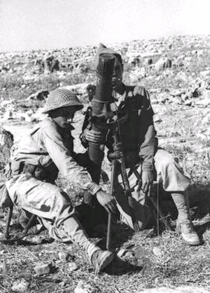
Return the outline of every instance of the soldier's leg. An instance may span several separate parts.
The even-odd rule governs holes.
[[[98,272],[112,261],[113,256],[109,251],[102,252],[100,248],[90,241],[76,217],[74,208],[72,207],[70,199],[68,195],[55,185],[38,180],[32,177],[28,178],[24,173],[17,178],[10,179],[7,183],[7,187],[10,195],[14,203],[29,212],[36,215],[42,219],[43,223],[48,230],[51,237],[57,240],[65,242],[71,241],[79,245],[82,249],[86,251],[90,260]],[[95,262],[92,261],[96,258]],[[97,255],[97,258],[94,256]]]
[[[190,179],[184,175],[182,170],[178,163],[174,160],[173,156],[164,150],[160,149],[156,152],[155,158],[155,166],[157,174],[157,178],[162,184],[162,186],[165,191],[170,193],[178,211],[177,228],[179,225],[181,234],[183,238],[188,244],[192,245],[196,245],[200,244],[199,238],[193,227],[189,214],[188,199],[187,189],[189,188],[190,184]]]
[[[138,222],[139,230],[142,230],[146,228],[149,228],[151,223],[154,223],[154,219],[153,214],[147,200],[146,196],[143,191],[139,191],[138,188],[138,179],[134,173],[130,173],[128,178],[129,180],[130,187],[133,191],[132,192],[132,196],[133,197],[129,198],[129,203],[127,196],[124,191],[123,187],[123,183],[122,179],[120,175],[118,177],[118,182],[116,179],[115,184],[116,197],[118,205],[118,208],[122,216],[122,220],[133,229],[133,227],[131,219],[129,216],[132,212],[135,218]],[[137,171],[140,175],[141,171],[141,167],[140,165],[138,169],[137,167]]]

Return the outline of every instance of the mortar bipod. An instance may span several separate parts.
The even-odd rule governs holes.
[[[13,205],[9,206],[11,207],[8,207],[7,217],[6,221],[6,225],[4,235],[5,239],[8,240],[9,238],[9,230],[11,222],[13,211]],[[32,214],[26,226],[23,230],[21,234],[23,235],[21,236],[25,236],[30,228],[36,216],[37,215]]]

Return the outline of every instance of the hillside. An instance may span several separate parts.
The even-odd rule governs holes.
[[[137,293],[141,292],[190,293],[203,293],[210,292],[209,276],[210,272],[209,250],[210,242],[210,183],[210,141],[209,137],[210,115],[210,37],[196,36],[180,36],[153,40],[136,40],[130,43],[108,44],[121,53],[124,61],[124,77],[125,83],[144,85],[150,91],[152,104],[155,113],[154,119],[160,145],[174,155],[193,183],[190,192],[190,210],[195,227],[204,243],[198,247],[187,247],[174,231],[176,214],[170,200],[164,198],[160,205],[165,215],[170,220],[173,230],[169,231],[161,224],[157,227],[134,234],[121,223],[113,224],[112,242],[111,247],[118,256],[112,266],[100,276],[96,276],[86,261],[82,252],[72,245],[61,244],[50,240],[45,230],[33,236],[34,229],[24,240],[0,243],[0,292],[58,292],[67,293],[72,292]],[[65,87],[75,91],[83,102],[87,104],[86,85],[96,82],[93,66],[96,47],[87,46],[83,48],[67,48],[62,50],[0,53],[0,124],[13,134],[16,140],[44,117],[41,113],[48,92],[58,87]],[[51,264],[52,270],[47,275],[37,275],[33,268],[40,263]],[[84,116],[79,112],[74,119],[74,135],[79,136]],[[93,239],[105,246],[106,227],[101,227]],[[81,194],[73,192],[69,186],[67,189],[73,201],[81,200]],[[15,210],[13,217],[12,235],[19,231],[17,225],[17,214]],[[109,162],[105,159],[103,167],[110,177],[111,170]],[[6,160],[2,140],[0,139],[2,148],[1,159],[2,169]],[[75,142],[77,151],[85,151],[77,138]],[[6,219],[0,218],[0,231],[2,235]],[[70,255],[70,261],[66,261],[62,256],[63,251]],[[104,188],[109,189],[109,184],[101,182]],[[60,184],[66,188],[66,182],[61,180]],[[71,266],[74,262],[78,267],[74,270]],[[2,179],[4,175],[1,170]]]

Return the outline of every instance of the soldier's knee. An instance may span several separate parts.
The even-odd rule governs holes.
[[[164,150],[159,150],[155,157],[155,164],[157,169],[161,166],[166,168],[171,165],[174,165],[175,163],[174,157],[169,153]]]
[[[164,157],[162,163],[162,165],[166,167],[169,166],[176,164],[175,163],[174,159],[172,155],[168,154],[168,156]]]

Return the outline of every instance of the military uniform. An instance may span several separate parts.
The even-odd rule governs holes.
[[[87,157],[84,163],[84,155],[75,153],[73,147],[73,137],[71,133],[73,129],[70,123],[68,127],[60,127],[49,115],[39,124],[21,139],[13,148],[10,167],[11,169],[10,179],[7,180],[6,186],[9,196],[14,204],[26,211],[39,217],[43,224],[49,231],[50,236],[57,240],[66,242],[71,241],[76,243],[85,250],[98,272],[111,262],[113,258],[113,254],[108,251],[102,251],[95,244],[90,241],[78,220],[75,210],[72,205],[70,196],[55,184],[59,172],[70,183],[95,196],[101,187],[92,181],[90,173],[88,171],[88,163],[84,168],[84,164],[88,162]],[[44,114],[58,109],[72,106],[78,110],[83,107],[75,95],[67,90],[62,89],[58,89],[50,93],[45,107]]]
[[[135,174],[136,170],[140,176],[145,171],[153,172],[159,182],[161,182],[163,188],[166,192],[178,194],[173,198],[175,203],[179,208],[179,220],[182,221],[188,216],[185,209],[183,213],[180,207],[183,203],[183,199],[180,199],[179,193],[183,193],[190,186],[190,179],[184,175],[181,168],[174,159],[171,154],[162,149],[158,148],[158,140],[156,136],[156,132],[153,121],[153,110],[151,106],[149,94],[147,90],[143,87],[137,86],[124,86],[125,90],[124,94],[113,93],[114,96],[117,95],[116,101],[118,108],[118,118],[126,117],[125,121],[119,124],[119,129],[120,139],[122,143],[122,149],[124,156],[129,181],[133,196],[133,201],[132,205],[135,211],[135,216],[138,220],[139,226],[140,229],[144,229],[149,221],[151,216],[151,212],[145,201],[146,196],[143,192],[138,190],[139,186],[139,180]],[[118,179],[115,183],[116,196],[121,206],[123,205],[124,212],[128,212],[124,204],[122,189],[122,177],[118,175]],[[111,130],[108,136],[107,143],[109,154],[113,152],[113,134]],[[136,193],[139,193],[137,201],[136,198]],[[130,221],[126,223],[130,225]],[[126,221],[126,216],[124,220]]]

